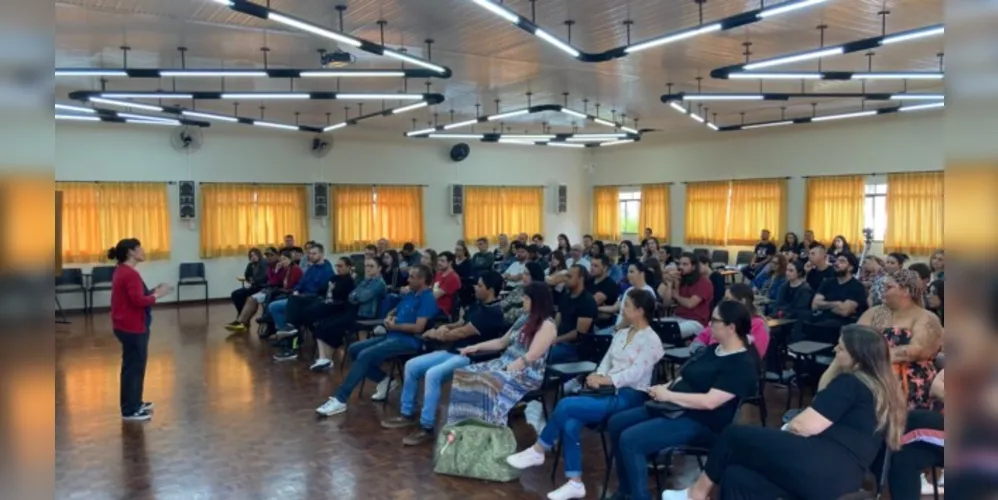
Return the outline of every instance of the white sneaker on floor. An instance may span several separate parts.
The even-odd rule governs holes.
[[[315,410],[319,415],[330,416],[345,412],[347,409],[347,405],[338,401],[335,397],[332,397],[324,404]]]
[[[685,489],[683,490],[666,490],[662,492],[661,500],[688,500],[689,496],[688,495],[689,489]]]
[[[585,488],[583,483],[579,481],[573,481],[569,480],[563,485],[557,489],[547,494],[547,498],[551,500],[564,500],[585,498],[586,494]]]
[[[332,360],[319,358],[308,368],[312,371],[323,371],[332,369],[333,365]]]
[[[545,460],[544,454],[536,451],[532,445],[524,450],[509,456],[506,459],[507,463],[512,467],[521,470],[542,465]]]
[[[387,399],[389,393],[398,387],[397,381],[388,379],[387,377],[377,384],[376,390],[371,399],[374,401],[383,401]]]
[[[935,489],[932,484],[931,480],[924,475],[921,475],[921,495],[934,495]],[[944,485],[940,478],[938,485],[938,490],[941,496],[944,492]]]
[[[298,334],[298,330],[292,326],[287,328],[278,330],[275,335],[278,339],[282,339],[295,336]]]

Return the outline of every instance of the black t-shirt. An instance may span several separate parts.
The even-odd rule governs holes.
[[[800,258],[803,262],[807,262],[809,251],[814,247],[820,245],[820,242],[813,241],[809,243],[800,243],[799,254]]]
[[[332,301],[335,303],[347,303],[349,294],[353,291],[355,284],[353,279],[349,274],[345,275],[336,274],[330,282],[331,289],[330,293]]]
[[[466,259],[460,263],[455,263],[454,270],[460,278],[464,279],[468,279],[472,278],[472,259]]]
[[[824,271],[821,271],[816,268],[813,268],[807,273],[806,280],[812,290],[818,290],[825,279],[831,278],[835,278],[835,271],[832,266],[828,266]]]
[[[818,392],[811,404],[811,408],[833,423],[831,426],[816,436],[820,439],[829,439],[844,447],[855,457],[862,468],[866,469],[872,464],[883,442],[883,434],[877,431],[877,418],[873,394],[854,374],[843,373],[835,377],[822,391]]]
[[[716,351],[717,346],[710,346],[685,365],[680,374],[682,379],[671,388],[674,392],[706,394],[713,388],[732,394],[736,397],[715,410],[686,410],[685,414],[698,421],[717,434],[733,421],[740,400],[757,395],[758,391],[758,378],[756,362],[747,350],[718,357]]]
[[[587,281],[586,287],[586,291],[594,296],[598,292],[603,293],[606,299],[603,305],[612,305],[616,303],[620,294],[620,289],[619,284],[615,283],[609,276],[605,276],[602,280],[598,282],[592,278]]]
[[[712,271],[709,277],[709,279],[713,287],[713,298],[711,304],[711,310],[724,299],[726,288],[726,284],[724,276],[719,271]]]
[[[783,243],[779,249],[779,253],[792,253],[799,256],[804,252],[804,245],[799,242],[792,245],[786,244],[788,243]]]
[[[823,281],[816,294],[822,295],[826,301],[842,301],[851,300],[857,303],[858,306],[853,316],[848,317],[843,317],[836,314],[829,310],[822,311],[820,316],[824,319],[833,319],[845,322],[855,322],[861,314],[865,311],[867,304],[866,290],[860,282],[854,278],[851,278],[844,283],[840,283],[838,279],[830,279]]]
[[[770,241],[766,241],[764,242],[760,241],[755,247],[754,252],[757,262],[761,260],[774,255],[777,251],[775,244]]]
[[[450,350],[455,352],[461,348],[497,338],[505,333],[503,314],[499,299],[490,303],[484,304],[478,301],[470,307],[465,315],[466,321],[470,324],[475,327],[479,334],[475,335],[456,341],[453,345]]]
[[[560,302],[559,309],[561,320],[558,326],[557,332],[559,336],[576,329],[578,318],[589,318],[593,320],[597,317],[598,311],[595,300],[590,292],[584,291],[576,297],[572,297],[571,293],[566,290]],[[590,326],[590,331],[581,333],[591,333],[592,328]]]

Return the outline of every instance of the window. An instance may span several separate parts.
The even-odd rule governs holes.
[[[305,187],[301,185],[208,184],[202,184],[200,188],[202,204],[201,237],[201,258],[245,255],[250,249],[273,245],[278,246],[286,234],[294,235],[299,241],[306,241],[308,237],[307,204]]]
[[[621,234],[637,234],[640,232],[639,225],[639,216],[641,199],[641,195],[640,191],[622,191],[619,193],[620,215],[620,230]]]
[[[864,214],[864,228],[873,228],[873,241],[883,242],[887,227],[887,213],[886,206],[887,184],[883,182],[865,184],[865,191]]]

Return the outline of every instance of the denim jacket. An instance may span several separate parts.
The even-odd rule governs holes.
[[[358,304],[358,316],[362,318],[377,318],[380,300],[387,294],[387,287],[382,277],[378,277],[365,279],[356,285],[355,289],[348,295],[348,301],[352,304]]]

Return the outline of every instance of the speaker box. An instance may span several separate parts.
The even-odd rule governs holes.
[[[194,181],[179,181],[178,186],[179,198],[180,218],[186,220],[196,218],[196,190]]]
[[[450,215],[463,215],[463,185],[450,185]]]
[[[313,218],[325,218],[329,216],[328,191],[329,187],[327,183],[315,183],[312,190],[313,196]]]
[[[557,205],[556,209],[557,213],[567,213],[567,185],[557,185]]]

